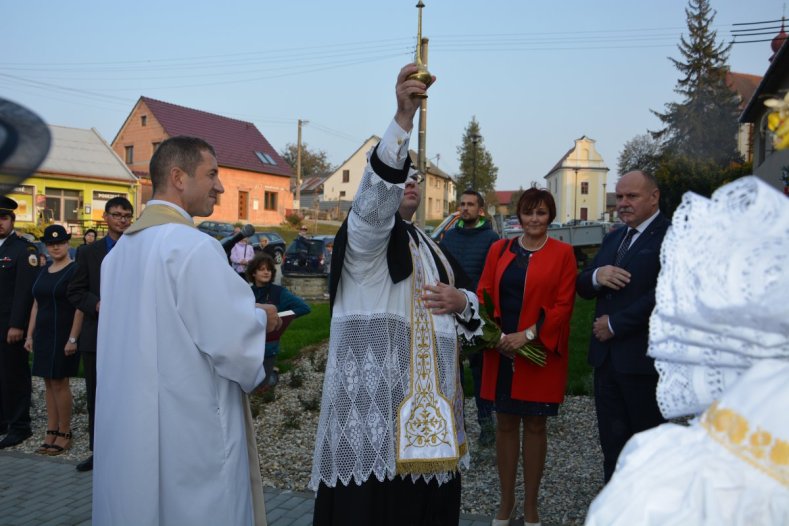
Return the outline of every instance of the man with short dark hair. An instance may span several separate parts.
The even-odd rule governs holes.
[[[100,288],[101,265],[105,257],[130,225],[133,218],[133,206],[126,197],[116,196],[106,202],[103,217],[107,225],[107,236],[90,244],[82,245],[76,255],[76,267],[68,289],[69,301],[84,314],[83,325],[78,344],[78,348],[81,353],[84,369],[88,415],[89,437],[89,447],[93,452],[94,440],[96,385],[97,332],[101,299]],[[93,470],[93,454],[78,464],[76,469],[81,472]]]
[[[193,216],[210,216],[223,189],[214,149],[202,139],[191,137],[172,137],[161,144],[149,162],[154,195],[137,221],[129,228],[102,266],[102,288],[111,283],[111,290],[103,292],[103,313],[99,321],[93,522],[97,524],[261,524],[266,520],[253,423],[246,395],[264,380],[265,332],[281,325],[275,305],[256,305],[250,286],[235,275],[219,242],[195,229]]]
[[[448,251],[459,263],[471,281],[474,290],[476,290],[490,246],[500,238],[492,228],[491,223],[484,215],[484,199],[480,193],[472,189],[466,189],[460,197],[460,218],[454,226],[446,232],[441,242],[441,247]],[[468,357],[474,385],[474,392],[477,409],[477,417],[480,427],[479,443],[484,446],[492,444],[495,439],[495,428],[493,424],[493,403],[480,397],[482,374],[482,353],[475,353]]]
[[[665,422],[658,408],[656,397],[658,375],[653,359],[647,355],[650,316],[655,305],[655,290],[660,269],[660,248],[671,221],[659,211],[660,192],[654,177],[640,171],[631,171],[621,177],[616,186],[617,215],[627,226],[607,235],[593,261],[577,278],[577,293],[584,298],[597,300],[588,360],[594,368],[594,392],[600,438],[604,459],[604,478],[606,482],[611,478],[619,455],[626,442],[635,434]]]
[[[0,449],[17,445],[32,435],[30,413],[32,383],[27,351],[23,347],[25,334],[33,301],[32,284],[39,270],[36,248],[25,239],[17,235],[14,229],[16,202],[8,197],[0,196],[0,434],[7,434],[0,442]]]

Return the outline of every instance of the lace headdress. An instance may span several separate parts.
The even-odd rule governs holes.
[[[757,360],[769,358],[789,360],[789,200],[758,178],[749,175],[718,189],[710,199],[688,192],[673,216],[672,225],[663,242],[661,254],[661,269],[656,290],[656,305],[650,320],[650,341],[648,353],[656,359],[656,367],[660,375],[657,396],[661,412],[668,418],[702,412],[715,400]]]

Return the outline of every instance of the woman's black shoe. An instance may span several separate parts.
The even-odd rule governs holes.
[[[90,457],[85,460],[81,462],[76,466],[76,470],[80,472],[83,472],[92,471],[93,467],[93,455],[90,456]]]

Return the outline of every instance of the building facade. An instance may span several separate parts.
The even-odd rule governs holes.
[[[311,208],[327,212],[336,217],[344,217],[350,208],[352,201],[361,181],[364,170],[367,164],[367,154],[381,139],[373,134],[358,148],[331,174],[321,181],[305,180],[301,186],[302,209]],[[456,187],[454,179],[428,161],[425,182],[425,191],[422,197],[422,206],[425,206],[426,220],[442,219],[448,214],[455,201]],[[417,153],[409,149],[412,164],[416,167]],[[305,195],[310,196],[305,202]]]
[[[140,203],[143,207],[153,194],[147,167],[155,149],[167,138],[182,135],[198,137],[212,145],[216,152],[220,178],[225,191],[220,197],[210,219],[218,221],[250,223],[257,225],[278,225],[284,221],[286,213],[293,205],[293,195],[290,188],[291,169],[255,126],[251,123],[148,98],[141,96],[112,142],[112,148],[141,182]]]
[[[774,134],[768,129],[767,122],[768,110],[763,101],[768,98],[783,98],[789,89],[789,49],[785,43],[786,39],[782,29],[783,37],[774,39],[773,44],[774,55],[768,68],[745,108],[740,116],[740,123],[750,123],[753,127],[753,173],[777,189],[789,196],[789,150],[776,150],[773,146]]]
[[[574,145],[567,152],[545,176],[546,186],[556,200],[557,212],[556,221],[563,224],[584,221],[607,221],[611,219],[606,212],[606,188],[609,169],[602,157],[596,149],[596,141],[585,136],[574,141]]]
[[[47,157],[37,172],[9,194],[18,204],[16,223],[23,230],[42,230],[46,225],[54,223],[62,225],[74,235],[81,235],[86,228],[96,228],[101,231],[105,227],[102,216],[106,202],[113,197],[122,196],[136,203],[139,185],[138,180],[95,129],[82,129],[58,126],[49,126],[52,137],[52,143]]]

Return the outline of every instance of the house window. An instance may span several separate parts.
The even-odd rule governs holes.
[[[152,145],[152,149],[154,153],[156,152],[161,143],[162,142],[153,142]]]
[[[264,195],[264,210],[277,210],[277,192],[270,192],[266,191]]]
[[[346,191],[340,191],[339,193],[339,197],[342,198],[346,196]]]
[[[141,118],[141,126],[143,126],[143,127],[147,126],[147,117],[146,115],[142,115]]]
[[[345,169],[347,170],[343,170],[342,177],[342,182],[344,183],[348,183],[350,180],[350,175],[349,170]]]
[[[587,182],[581,182],[581,194],[583,195],[587,195],[589,192],[589,183]]]
[[[272,165],[276,165],[276,163],[270,155],[266,153],[258,151],[255,152],[255,153],[259,160],[264,164]]]
[[[125,160],[126,164],[133,164],[134,160],[133,161],[134,153],[134,147],[133,145],[131,146],[126,146],[125,149]]]

